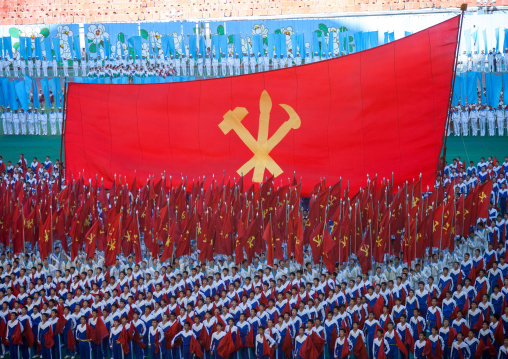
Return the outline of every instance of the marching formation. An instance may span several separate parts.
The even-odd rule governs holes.
[[[280,184],[273,177],[258,185],[244,188],[243,179],[199,179],[190,183],[184,178],[151,177],[145,182],[115,178],[111,188],[105,189],[100,180],[66,179],[60,162],[33,160],[30,166],[22,154],[17,164],[0,162],[0,242],[4,251],[0,256],[0,332],[4,353],[15,359],[40,355],[45,359],[74,357],[87,358],[266,358],[410,358],[508,358],[508,271],[506,237],[508,229],[507,192],[504,174],[508,169],[508,156],[502,164],[491,158],[467,166],[458,159],[445,166],[436,183],[426,188],[419,178],[399,189],[392,188],[390,180],[374,178],[352,195],[346,181],[327,185],[324,179],[314,187],[308,200],[302,198],[297,177]]]
[[[102,58],[100,54],[94,59],[90,57],[83,51],[79,59],[75,56],[57,61],[55,57],[50,58],[35,56],[21,57],[14,59],[10,58],[8,53],[3,59],[0,55],[0,76],[13,77],[21,77],[25,74],[38,77],[48,77],[48,70],[53,76],[57,76],[60,68],[64,77],[89,76],[121,76],[131,73],[138,73],[148,77],[152,72],[164,76],[176,75],[180,76],[228,76],[258,72],[310,63],[335,57],[338,55],[327,51],[321,53],[309,51],[304,54],[288,52],[287,56],[276,54],[269,58],[266,52],[256,54],[252,52],[239,58],[238,54],[215,53],[207,49],[206,55],[186,53],[167,56],[153,54],[143,57],[137,55],[123,56],[112,54],[108,57]],[[487,55],[484,50],[467,55],[465,50],[460,57],[458,63],[458,71],[463,72],[473,71],[478,72],[508,72],[508,48],[502,52],[493,48]],[[338,56],[345,55],[343,50]]]
[[[335,57],[331,52],[296,54],[288,53],[287,57],[274,55],[273,58],[269,58],[267,53],[240,57],[236,54],[211,54],[208,50],[206,56],[198,54],[189,54],[187,58],[186,54],[178,54],[174,56],[152,55],[141,58],[137,55],[133,56],[119,55],[102,58],[99,54],[95,59],[82,56],[80,60],[75,57],[71,59],[63,59],[60,67],[56,59],[50,61],[44,56],[41,60],[37,57],[25,59],[23,57],[13,60],[8,57],[0,58],[0,76],[11,77],[21,77],[26,74],[31,77],[48,77],[48,69],[53,76],[58,76],[59,70],[63,71],[63,77],[104,77],[108,76],[112,78],[124,76],[179,76],[212,76],[217,77],[252,73],[277,69],[315,62]]]

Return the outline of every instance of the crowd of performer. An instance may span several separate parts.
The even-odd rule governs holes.
[[[62,108],[54,106],[48,109],[48,111],[42,106],[38,109],[31,106],[29,108],[25,113],[21,107],[17,110],[13,110],[8,106],[4,107],[0,105],[0,116],[2,120],[3,135],[60,135],[62,131],[63,115]],[[44,101],[44,97],[41,92],[39,95],[39,99]]]
[[[458,198],[473,191],[480,184],[493,181],[488,217],[480,219],[463,235],[453,235],[454,251],[427,248],[421,258],[410,263],[402,263],[401,253],[387,252],[382,262],[373,263],[372,271],[362,271],[355,253],[331,270],[313,259],[311,246],[305,246],[302,264],[287,254],[288,248],[284,246],[284,258],[277,258],[272,266],[263,252],[250,263],[235,256],[214,255],[213,260],[202,261],[195,240],[188,254],[161,261],[142,243],[142,259],[136,262],[135,257],[118,255],[115,264],[108,267],[103,250],[90,256],[81,248],[73,261],[58,239],[48,258],[41,259],[41,252],[27,243],[23,253],[13,254],[13,246],[3,246],[0,256],[0,334],[2,342],[0,355],[9,355],[11,359],[25,359],[39,355],[44,359],[81,358],[150,359],[203,358],[278,358],[314,359],[321,358],[414,358],[508,358],[508,272],[506,235],[508,231],[507,184],[503,174],[508,172],[508,156],[502,164],[490,157],[467,167],[457,158],[447,166],[435,187],[452,187]],[[65,188],[59,160],[40,162],[35,157],[30,165],[22,155],[17,163],[4,163],[0,156],[0,188],[23,188],[16,185],[20,181],[28,193],[42,183],[48,183],[51,190],[59,183]]]
[[[269,58],[266,52],[257,54],[251,53],[241,55],[230,53],[226,54],[222,53],[216,54],[207,49],[206,55],[178,53],[170,56],[156,55],[152,54],[145,57],[137,55],[117,55],[90,57],[83,51],[79,59],[76,57],[63,59],[59,62],[54,57],[51,61],[44,56],[40,58],[36,56],[26,58],[20,57],[13,59],[8,56],[0,57],[0,76],[13,77],[21,77],[25,74],[31,77],[48,77],[48,72],[53,76],[57,76],[60,69],[64,77],[88,76],[93,77],[109,76],[112,78],[120,76],[169,76],[173,75],[182,76],[228,76],[265,71],[315,62],[338,56],[330,52],[314,52],[310,49],[304,53],[294,53],[288,52],[287,56],[276,54]],[[479,54],[477,50],[468,55],[464,52],[459,58],[458,70],[462,72],[472,71],[479,72],[508,72],[508,49],[501,51],[492,48],[487,55],[483,49]],[[340,56],[346,55],[343,51]]]
[[[491,106],[478,103],[467,106],[458,105],[452,107],[451,119],[448,131],[448,137],[452,132],[456,136],[485,136],[488,129],[488,136],[501,136],[508,135],[508,105],[499,104],[496,109]]]
[[[84,54],[81,59],[74,58],[61,60],[61,67],[56,60],[49,61],[45,56],[41,59],[37,57],[25,59],[21,57],[13,60],[8,57],[0,58],[0,76],[13,77],[20,77],[25,74],[31,77],[48,77],[48,69],[53,76],[58,75],[60,68],[64,77],[104,77],[108,76],[112,78],[123,76],[131,77],[138,76],[199,76],[218,77],[252,73],[277,69],[315,62],[335,57],[331,52],[314,52],[298,53],[293,55],[290,51],[287,56],[273,54],[273,58],[268,56],[267,52],[240,56],[236,54],[212,54],[208,50],[206,55],[196,54],[177,54],[168,56],[158,55],[150,55],[146,57],[120,55],[107,57],[87,58]]]
[[[464,50],[458,61],[458,71],[463,72],[473,71],[474,72],[508,72],[508,49],[504,49],[504,54],[503,52],[494,48],[486,53],[482,49],[480,53],[476,50],[468,55]]]

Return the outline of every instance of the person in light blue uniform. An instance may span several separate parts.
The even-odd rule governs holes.
[[[76,341],[77,347],[77,351],[82,359],[91,359],[92,348],[91,347],[91,339],[89,338],[89,334],[87,330],[88,326],[87,323],[87,319],[85,315],[80,318],[80,324],[76,327],[75,334]]]

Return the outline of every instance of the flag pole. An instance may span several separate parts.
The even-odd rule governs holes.
[[[467,4],[463,3],[460,8],[461,12],[459,22],[459,27],[455,53],[455,56],[451,81],[451,85],[448,102],[448,106],[446,122],[443,137],[442,155],[441,162],[438,154],[437,166],[436,170],[443,172],[444,170],[444,164],[446,157],[447,134],[449,129],[451,117],[450,114],[452,105],[456,74],[457,67],[458,63],[459,50],[460,46],[460,41],[465,11],[467,10]]]

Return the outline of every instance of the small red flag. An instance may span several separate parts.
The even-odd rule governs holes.
[[[235,349],[235,345],[233,341],[232,336],[230,331],[228,331],[224,337],[222,339],[219,344],[217,348],[217,354],[218,354],[223,358],[227,358],[233,353]]]

